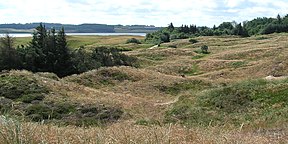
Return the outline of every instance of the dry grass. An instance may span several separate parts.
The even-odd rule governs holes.
[[[141,45],[125,44],[126,40],[131,36],[111,36],[107,37],[91,36],[77,36],[69,37],[70,45],[90,47],[101,45],[107,45],[118,46],[133,49],[125,54],[137,56],[143,64],[141,68],[120,67],[104,68],[77,75],[70,76],[63,79],[59,79],[53,75],[45,73],[34,74],[24,71],[12,71],[11,74],[22,74],[34,77],[42,84],[50,89],[48,100],[77,102],[84,105],[87,104],[102,103],[106,105],[116,105],[123,108],[125,112],[124,116],[117,122],[105,127],[88,127],[90,128],[68,126],[58,127],[52,124],[41,124],[25,122],[8,119],[5,117],[0,117],[0,143],[252,143],[288,143],[288,132],[287,123],[275,124],[275,127],[266,128],[265,123],[256,128],[252,126],[239,126],[195,127],[186,127],[176,124],[167,124],[163,123],[165,112],[173,107],[173,103],[181,96],[190,96],[192,100],[196,94],[200,92],[204,92],[212,87],[216,87],[223,84],[228,84],[249,79],[264,78],[269,75],[282,76],[288,76],[288,48],[288,34],[274,34],[259,37],[261,36],[247,38],[229,37],[203,37],[195,38],[200,42],[192,44],[187,40],[177,40],[171,43],[163,44],[159,48],[149,49],[149,45]],[[169,88],[180,83],[190,82],[194,80],[198,80],[212,85],[207,89],[202,90],[188,89],[181,89],[174,94],[166,93],[161,88]],[[100,74],[101,71],[106,71],[128,75],[129,79],[120,80],[112,77],[106,77]],[[204,44],[209,46],[209,50],[210,54],[204,55],[195,52]],[[145,126],[139,125],[139,121],[154,121],[154,123]],[[103,79],[111,81],[107,84],[98,82]],[[178,48],[168,48],[170,45],[176,45]],[[135,37],[141,39],[143,37]]]
[[[131,123],[124,122],[115,124],[108,127],[102,128],[93,127],[89,128],[83,128],[67,126],[68,127],[59,127],[48,124],[47,125],[32,123],[26,123],[20,122],[1,116],[0,119],[0,143],[6,144],[11,143],[48,143],[46,144],[59,143],[84,144],[103,143],[131,144],[139,143],[163,143],[163,144],[193,143],[197,144],[201,143],[205,144],[212,143],[245,143],[249,144],[257,143],[261,144],[270,143],[288,143],[287,131],[287,127],[279,129],[260,129],[256,131],[249,132],[240,129],[234,130],[227,130],[220,127],[198,128],[186,128],[179,125],[154,126],[152,127],[142,126]]]

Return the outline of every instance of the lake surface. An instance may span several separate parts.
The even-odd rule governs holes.
[[[66,35],[78,36],[82,36],[86,35],[87,37],[87,35],[92,36],[117,36],[124,35],[139,36],[146,36],[146,33],[66,33]],[[26,33],[12,33],[8,35],[11,35],[9,36],[16,37],[32,37],[32,34]],[[4,33],[0,33],[0,37],[3,37],[5,34]]]

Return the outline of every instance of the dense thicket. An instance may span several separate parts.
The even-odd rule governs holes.
[[[225,22],[221,23],[218,27],[214,25],[213,28],[205,27],[206,26],[198,27],[195,25],[183,25],[179,27],[174,27],[174,26],[171,22],[167,27],[153,33],[147,34],[146,37],[145,41],[149,43],[151,43],[158,44],[164,42],[169,42],[170,40],[177,39],[183,39],[191,37],[200,36],[210,36],[231,35],[235,35],[243,37],[247,37],[252,35],[263,34],[269,34],[273,33],[288,32],[288,16],[287,14],[284,18],[279,15],[275,18],[257,18],[250,21],[246,21],[242,23],[230,22]]]
[[[98,47],[94,48],[91,52],[86,51],[83,47],[78,49],[72,50],[67,47],[67,42],[65,32],[63,27],[57,33],[55,29],[47,30],[41,23],[33,33],[33,37],[30,43],[26,46],[21,46],[16,49],[13,45],[13,38],[8,35],[0,39],[0,70],[20,69],[24,69],[29,70],[35,72],[51,72],[56,74],[61,77],[73,74],[81,73],[89,70],[98,68],[100,67],[117,66],[123,65],[128,66],[136,66],[136,58],[127,56],[121,53],[121,50],[116,48],[102,47]]]

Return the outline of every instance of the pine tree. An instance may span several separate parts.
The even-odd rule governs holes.
[[[282,19],[280,15],[278,13],[277,17],[277,21],[279,25],[280,24],[282,23]]]
[[[13,46],[14,41],[13,37],[12,37],[7,34],[6,35],[6,36],[1,38],[0,41],[0,70],[8,70],[20,68],[20,60],[17,54],[17,52],[15,48]]]
[[[29,47],[32,49],[35,49],[32,51],[35,51],[36,55],[34,63],[36,69],[34,70],[39,71],[46,71],[47,68],[46,67],[47,61],[46,56],[48,52],[47,49],[47,31],[45,27],[45,26],[41,25],[43,24],[41,22],[40,24],[37,28],[36,26],[36,31],[34,31],[32,40]]]
[[[71,66],[70,65],[70,55],[69,50],[67,44],[66,36],[64,28],[62,26],[62,29],[58,32],[56,37],[57,49],[55,54],[56,54],[55,69],[59,75],[66,75],[71,72],[70,71]],[[64,68],[66,69],[63,69]],[[59,71],[60,70],[62,71]]]
[[[175,28],[174,27],[172,22],[168,25],[168,29],[170,32],[174,31]]]

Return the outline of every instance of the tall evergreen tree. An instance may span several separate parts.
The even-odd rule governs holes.
[[[277,21],[279,25],[280,24],[282,23],[282,19],[280,15],[278,13],[277,17]]]
[[[56,40],[57,46],[56,55],[55,68],[57,69],[55,69],[59,75],[63,75],[69,73],[70,73],[71,63],[69,50],[67,44],[66,36],[64,28],[62,26],[62,29],[57,33]],[[58,70],[62,69],[61,70],[61,71]],[[66,69],[63,69],[64,68]]]
[[[29,47],[35,51],[36,55],[34,63],[35,67],[37,68],[36,71],[45,71],[46,69],[46,65],[47,61],[46,56],[48,52],[47,49],[47,31],[45,27],[41,22],[40,24],[37,28],[36,26],[36,31],[34,31],[32,40]]]
[[[14,41],[13,37],[12,37],[7,34],[3,37],[0,40],[0,70],[7,70],[20,68],[20,60],[17,54],[17,52],[15,48],[13,46]]]
[[[168,29],[170,32],[174,31],[175,27],[174,29],[174,26],[172,22],[168,25]]]
[[[233,34],[236,35],[243,36],[243,28],[241,23],[239,23],[239,25],[238,23],[234,29]]]

